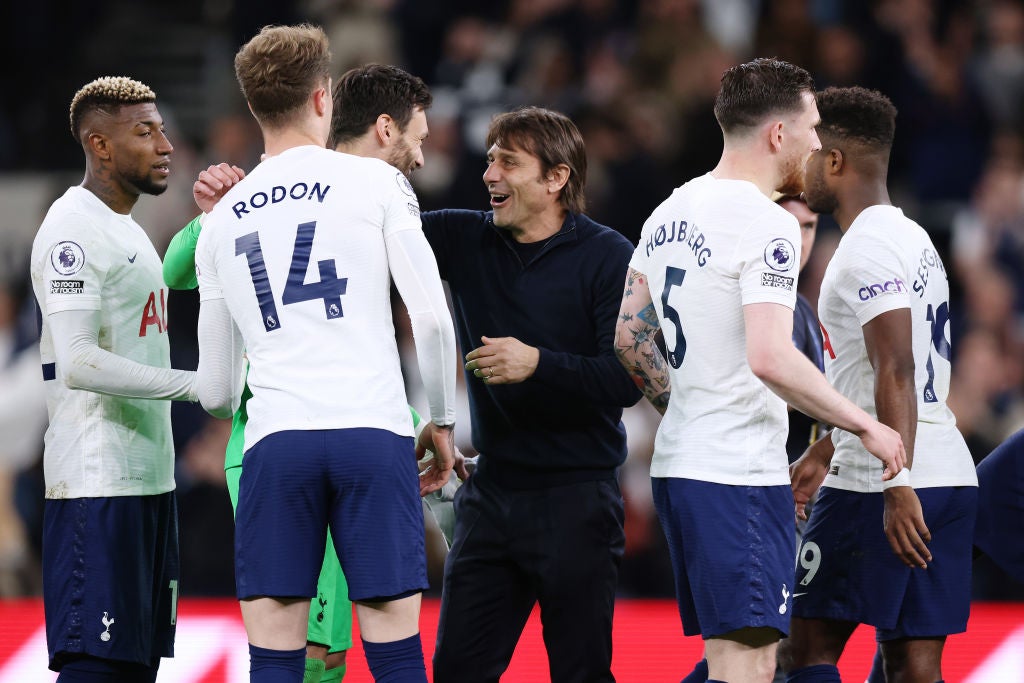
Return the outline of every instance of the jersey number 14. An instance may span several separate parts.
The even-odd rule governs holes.
[[[311,283],[305,283],[317,223],[313,221],[298,225],[289,273],[281,299],[284,305],[319,299],[323,302],[326,319],[333,319],[345,316],[340,299],[347,291],[347,278],[338,278],[334,258],[317,261],[320,281]],[[235,239],[236,256],[245,255],[265,328],[268,333],[281,328],[274,295],[268,277],[258,232],[252,232]]]

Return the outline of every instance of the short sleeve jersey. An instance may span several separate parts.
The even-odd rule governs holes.
[[[708,174],[685,183],[657,208],[645,224],[630,266],[646,275],[665,341],[673,395],[656,437],[651,473],[654,477],[677,477],[734,485],[787,485],[787,415],[785,403],[752,373],[747,360],[743,305],[772,302],[792,309],[795,305],[800,243],[799,227],[795,218],[746,181],[718,179]]]
[[[313,146],[302,146],[265,160],[225,195],[209,215],[197,243],[196,260],[201,302],[222,298],[242,336],[249,364],[248,383],[252,396],[247,405],[246,450],[267,435],[278,431],[371,427],[403,435],[413,435],[389,300],[391,283],[385,240],[403,230],[421,230],[417,198],[407,177],[383,161],[343,154]]]
[[[166,291],[162,282],[161,262],[148,236],[130,216],[115,213],[90,191],[78,186],[71,188],[51,206],[32,244],[31,271],[34,294],[42,312],[41,350],[50,423],[45,436],[44,471],[47,498],[70,498],[160,494],[174,489],[170,401],[126,398],[70,389],[59,378],[48,315],[69,310],[100,311],[99,345],[102,349],[144,365],[170,368],[166,313]]]
[[[973,461],[946,402],[950,383],[949,287],[944,266],[926,231],[895,207],[877,205],[863,210],[844,235],[823,277],[819,300],[819,314],[825,337],[826,376],[836,389],[871,415],[875,416],[874,373],[867,354],[862,327],[880,314],[903,308],[910,308],[918,417],[911,482],[915,488],[977,484]],[[835,452],[825,486],[861,492],[881,492],[880,463],[865,450],[856,435],[839,429],[833,431]]]

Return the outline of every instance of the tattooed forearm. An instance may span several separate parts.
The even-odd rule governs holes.
[[[660,327],[660,323],[653,302],[642,309],[637,315],[640,320],[652,327],[656,329]]]
[[[616,324],[615,351],[620,362],[633,379],[636,385],[659,412],[663,415],[669,402],[670,390],[669,368],[656,343],[660,325],[644,274],[630,268],[627,275],[619,316]]]
[[[622,363],[633,378],[638,387],[655,408],[663,415],[667,407],[671,390],[668,366],[663,356],[654,342],[654,338],[658,328],[636,321],[627,328],[625,343],[617,343],[616,351]]]
[[[665,359],[655,345],[651,353],[641,352],[649,367],[659,373],[663,373],[667,380],[668,377]]]

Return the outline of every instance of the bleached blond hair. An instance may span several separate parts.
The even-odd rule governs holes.
[[[78,90],[70,104],[70,126],[73,137],[79,141],[81,123],[86,114],[91,111],[110,107],[114,108],[127,105],[155,102],[156,94],[150,87],[139,81],[124,76],[114,77],[107,76],[95,79]]]

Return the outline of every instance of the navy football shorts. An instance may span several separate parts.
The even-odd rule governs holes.
[[[706,639],[749,627],[769,627],[778,630],[782,636],[788,635],[793,585],[792,564],[796,546],[794,528],[792,492],[789,486],[737,486],[677,478],[652,478],[654,500],[668,544],[675,576],[677,599],[685,635],[700,634]]]
[[[259,596],[313,598],[323,560],[328,523],[352,601],[403,597],[427,589],[422,503],[419,494],[419,480],[412,439],[381,429],[357,428],[352,429],[285,431],[267,435],[245,453],[236,516],[235,563],[237,597],[241,599]]]
[[[1024,584],[1024,429],[1015,433],[983,459],[978,466],[979,494],[978,514],[975,529],[975,545],[988,555],[1000,568]]]
[[[965,486],[916,489],[932,539],[929,545],[933,558],[926,570],[909,568],[893,552],[883,531],[883,494],[854,492],[822,486],[797,558],[794,617],[851,621],[875,626],[879,642],[904,638],[938,637],[965,631],[970,607],[972,544],[978,488]]]
[[[43,548],[44,605],[50,668],[58,671],[67,659],[82,655],[154,666],[159,658],[173,656],[179,578],[178,521],[174,491],[157,495],[45,500]]]

